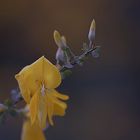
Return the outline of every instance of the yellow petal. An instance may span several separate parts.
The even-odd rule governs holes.
[[[21,94],[22,94],[22,96],[27,103],[31,102],[30,101],[30,95],[31,97],[30,91],[27,87],[27,83],[26,80],[27,82],[26,77],[27,76],[23,76],[25,75],[18,73],[20,74],[15,75],[15,77],[18,82]],[[25,68],[25,70],[26,70],[26,69]],[[27,72],[27,74],[28,74],[28,73]]]
[[[45,95],[44,96],[40,96],[39,104],[38,115],[38,119],[40,127],[44,129],[46,126],[47,112],[47,105]]]
[[[32,97],[29,108],[30,112],[31,124],[35,124],[34,123],[37,118],[37,114],[39,109],[39,93],[38,92]]]
[[[34,95],[36,91],[40,88],[41,88],[42,83],[43,85],[44,83],[46,87],[51,89],[58,87],[61,82],[61,76],[59,71],[56,66],[51,63],[43,56],[37,60],[32,64],[27,66],[21,70],[22,71],[18,73],[20,74],[15,75],[16,80],[17,79],[20,89],[22,95],[26,102],[29,103],[30,101],[30,97]]]
[[[53,102],[56,104],[57,104],[63,108],[66,109],[67,108],[67,104],[58,99],[54,97],[51,98],[53,98]]]
[[[54,102],[54,115],[64,116],[65,115],[65,111],[67,107],[67,104],[57,99],[55,99]]]
[[[50,125],[53,125],[53,120],[52,120],[54,109],[53,101],[52,100],[49,95],[50,94],[46,94],[47,102],[47,108],[48,116],[48,120]]]
[[[60,85],[61,81],[61,75],[59,71],[56,66],[51,63],[46,59],[44,57],[44,79],[45,85],[46,85],[48,89],[52,89],[58,87]]]
[[[31,125],[31,123],[29,119],[25,121],[23,125],[22,131],[21,140],[45,140],[45,136],[43,132],[37,124]]]
[[[31,97],[36,91],[39,87],[38,83],[35,81],[37,81],[36,76],[35,77],[33,71],[30,66],[25,66],[27,67],[23,68],[23,70],[20,70],[22,71],[18,73],[20,74],[16,74],[15,77],[18,82],[21,93],[25,101],[28,103],[30,102]]]
[[[68,100],[69,98],[69,96],[65,95],[60,93],[55,90],[52,90],[51,95],[62,100]]]
[[[65,109],[67,109],[62,107],[58,104],[54,103],[54,110],[53,115],[56,116],[56,115],[60,116],[64,116],[65,114]]]
[[[64,100],[65,98],[65,100],[68,99],[68,96],[63,95],[59,93],[58,94],[56,90],[51,90],[51,92],[48,92],[47,95],[51,100],[52,103],[53,101],[53,117],[55,115],[64,116],[66,108],[67,108],[67,104],[58,99],[58,95],[59,97],[60,98]]]
[[[54,115],[63,116],[65,115],[65,111],[67,107],[65,106],[67,105],[61,105],[62,103],[61,104],[56,102],[54,104],[54,112],[53,113]],[[65,95],[60,93],[55,90],[52,90],[54,91],[50,94],[53,96],[59,99],[64,100],[68,100],[69,98],[69,96]]]

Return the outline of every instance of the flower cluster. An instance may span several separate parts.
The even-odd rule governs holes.
[[[97,59],[99,55],[100,46],[95,46],[95,26],[96,28],[95,20],[93,20],[90,27],[89,31],[88,36],[89,43],[84,43],[82,48],[83,52],[82,54],[78,56],[74,54],[68,45],[65,36],[61,36],[61,35],[58,31],[54,31],[54,40],[58,48],[56,54],[56,65],[52,64],[44,55],[38,59],[33,63],[24,67],[19,73],[15,75],[17,81],[19,86],[19,90],[12,90],[12,100],[7,100],[2,104],[0,104],[0,121],[3,122],[7,116],[7,114],[14,116],[21,114],[25,117],[23,125],[21,140],[45,140],[45,136],[43,132],[49,126],[54,124],[53,119],[54,116],[64,116],[66,111],[67,105],[64,101],[68,100],[70,96],[59,93],[56,89],[61,83],[62,79],[69,75],[71,73],[71,69],[76,65],[83,65],[83,63],[86,59],[85,58],[90,55]],[[25,102],[25,108],[17,109],[17,104],[24,99]]]

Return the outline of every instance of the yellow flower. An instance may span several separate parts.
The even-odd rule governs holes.
[[[37,124],[38,123],[36,123],[32,125],[31,124],[29,117],[28,119],[27,119],[24,121],[22,131],[21,140],[45,140],[45,136],[42,130]]]
[[[60,85],[61,81],[61,76],[59,71],[56,66],[51,63],[43,56],[40,58],[32,64],[27,66],[20,71],[15,77],[17,80],[23,97],[29,106],[30,115],[31,119],[31,124],[38,122],[40,127],[43,128],[45,128],[46,124],[46,119],[48,119],[49,124],[53,125],[53,122],[52,117],[55,115],[63,116],[65,114],[65,110],[67,107],[67,105],[63,102],[60,100],[67,100],[68,98],[68,96],[58,93],[55,89],[56,88]]]

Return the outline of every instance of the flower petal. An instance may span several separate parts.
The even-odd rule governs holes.
[[[35,81],[37,80],[36,77],[32,71],[31,67],[30,66],[26,66],[23,70],[20,70],[22,71],[18,73],[20,74],[16,74],[15,77],[18,82],[21,93],[24,99],[27,103],[29,103],[31,98],[30,97],[35,93],[39,86],[37,82]]]
[[[22,96],[27,103],[29,104],[30,100],[30,92],[26,86],[25,80],[22,79],[25,78],[21,75],[17,75],[15,76],[18,82],[20,90],[20,92],[22,95]]]
[[[47,105],[45,95],[44,96],[40,96],[39,104],[38,115],[38,119],[40,127],[44,129],[46,126],[47,112]]]
[[[57,104],[61,107],[65,109],[67,108],[67,104],[58,99],[54,97],[51,98],[53,98],[53,102],[56,104]]]
[[[54,107],[53,102],[49,95],[50,94],[46,94],[47,102],[47,106],[48,116],[48,120],[51,126],[52,125],[54,124],[52,119],[54,110]]]
[[[21,140],[45,140],[45,136],[43,132],[37,124],[31,125],[31,123],[29,119],[28,119],[24,122],[22,130]]]
[[[55,90],[52,90],[51,95],[62,100],[68,100],[69,98],[69,96],[65,95],[60,93]]]
[[[63,99],[64,100],[68,99],[68,96],[63,95],[59,93],[58,94],[56,90],[51,90],[51,91],[47,93],[48,98],[50,98],[50,101],[53,102],[53,117],[55,115],[64,116],[65,115],[65,111],[67,107],[67,104],[61,101]],[[61,99],[60,101],[58,98],[58,97]]]
[[[61,107],[59,104],[55,103],[54,104],[54,110],[53,115],[55,115],[56,117],[56,115],[60,116],[64,116],[65,114],[65,108]]]
[[[37,115],[39,108],[39,99],[40,101],[38,92],[32,97],[29,107],[30,112],[31,124],[35,124],[34,123],[37,117]]]
[[[59,71],[56,66],[51,63],[45,58],[44,59],[44,63],[43,67],[44,73],[44,79],[45,85],[46,85],[48,89],[52,89],[58,87],[60,85],[61,81],[61,75]]]
[[[42,83],[44,83],[47,88],[52,89],[58,87],[61,82],[61,76],[59,71],[56,66],[51,63],[43,56],[37,60],[32,64],[27,66],[20,71],[15,77],[17,79],[21,92],[22,95],[26,102],[29,103],[30,101],[30,97],[34,95],[36,91],[40,88]]]

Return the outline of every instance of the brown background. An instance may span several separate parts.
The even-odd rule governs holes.
[[[68,43],[76,54],[80,54],[82,43],[86,41],[90,23],[94,17],[97,25],[96,36],[96,44],[102,46],[100,59],[94,59],[90,58],[83,68],[76,67],[73,71],[73,75],[64,81],[59,89],[61,92],[66,93],[71,97],[68,103],[69,107],[67,111],[67,115],[63,118],[55,118],[55,126],[48,129],[47,134],[47,138],[53,140],[61,139],[62,140],[140,140],[140,94],[140,82],[139,78],[140,66],[140,5],[138,0],[77,0],[58,0],[60,1],[52,0],[1,0],[0,3],[0,100],[2,101],[9,96],[10,90],[15,87],[17,87],[17,83],[14,77],[15,73],[19,72],[21,68],[31,63],[44,54],[51,62],[55,63],[55,53],[57,48],[53,40],[53,32],[56,28],[58,30],[67,37]],[[22,120],[9,118],[8,122],[4,126],[0,126],[0,140],[19,140],[21,131]]]

